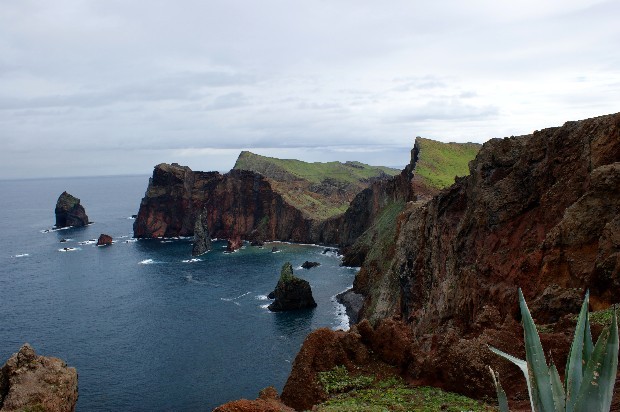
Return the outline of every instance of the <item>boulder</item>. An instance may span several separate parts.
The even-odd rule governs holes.
[[[247,400],[243,399],[227,403],[216,408],[213,412],[295,412],[295,410],[283,404],[278,395],[277,390],[273,387],[269,387],[262,390],[259,394],[259,398],[255,400]]]
[[[318,262],[314,262],[306,261],[300,266],[305,269],[310,269],[314,267],[320,266],[320,263]]]
[[[112,237],[106,234],[101,234],[98,239],[97,242],[97,246],[103,246],[110,245],[114,242],[113,241]]]
[[[317,305],[312,295],[311,287],[307,281],[294,276],[291,264],[288,262],[283,265],[280,278],[273,293],[275,300],[268,307],[268,309],[275,312],[280,311],[285,311],[312,308],[316,307]]]
[[[194,228],[194,241],[192,251],[192,256],[197,256],[201,255],[205,253],[211,249],[211,240],[207,221],[206,216],[206,212],[202,212],[197,216]]]
[[[76,369],[67,366],[65,362],[57,358],[38,356],[29,344],[24,344],[18,353],[13,354],[0,370],[0,411],[4,412],[13,411],[37,411],[60,412],[73,412],[78,398],[78,379]]]
[[[55,211],[56,221],[55,226],[59,228],[64,227],[81,227],[89,224],[89,220],[84,208],[80,203],[81,200],[64,191],[59,197],[56,204]]]

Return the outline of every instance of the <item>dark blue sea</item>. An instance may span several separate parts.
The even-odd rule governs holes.
[[[307,334],[318,327],[340,328],[348,323],[342,308],[333,296],[351,286],[356,269],[342,267],[336,254],[323,254],[324,247],[276,243],[260,248],[248,246],[233,254],[223,254],[225,242],[215,242],[214,249],[196,260],[191,258],[191,239],[132,240],[132,215],[136,214],[148,182],[148,176],[0,181],[0,366],[27,341],[40,354],[59,357],[79,371],[79,411],[206,411],[224,402],[244,397],[254,399],[262,388],[274,384],[281,392],[295,356]],[[309,281],[318,307],[314,310],[272,314],[266,308],[266,295],[276,286],[281,265],[291,261],[297,275]],[[57,198],[65,190],[79,198],[93,224],[88,227],[45,232],[55,223],[54,209]],[[93,242],[102,232],[111,235],[116,243],[98,248]],[[299,268],[305,260],[318,261],[321,266],[308,270]],[[280,249],[280,253],[270,253],[273,245]]]

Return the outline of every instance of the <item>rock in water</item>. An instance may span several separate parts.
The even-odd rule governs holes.
[[[101,234],[98,239],[97,244],[97,246],[103,246],[110,245],[114,242],[113,241],[112,237],[106,234]]]
[[[285,311],[310,308],[318,306],[313,298],[310,285],[307,281],[294,276],[291,264],[288,262],[283,265],[280,278],[273,293],[275,300],[268,307],[268,309],[275,312],[280,311]]]
[[[65,191],[59,196],[55,209],[56,222],[55,227],[81,227],[89,224],[89,220],[84,208],[80,204],[80,200]]]
[[[70,412],[74,411],[78,396],[78,379],[76,369],[71,367],[67,367],[66,363],[57,358],[38,356],[30,345],[24,344],[20,350],[12,356],[0,370],[0,411],[29,411]]]
[[[243,242],[242,240],[239,236],[236,236],[229,238],[227,244],[227,252],[233,252],[239,249],[243,246]]]
[[[320,266],[320,263],[318,262],[314,262],[306,261],[300,266],[305,269],[309,269],[315,267]]]
[[[206,211],[204,211],[197,216],[194,228],[194,241],[192,251],[192,256],[197,256],[201,255],[205,253],[211,249],[211,240],[207,220]]]

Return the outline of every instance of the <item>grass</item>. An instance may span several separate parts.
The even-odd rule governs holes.
[[[330,396],[328,400],[316,406],[314,410],[321,412],[360,411],[405,411],[410,412],[425,411],[495,411],[495,408],[482,402],[436,388],[428,387],[409,387],[402,379],[395,377],[379,380],[367,375],[351,376],[344,366],[339,366],[329,371],[319,373],[319,380],[324,389]]]
[[[611,324],[613,318],[613,314],[614,306],[608,308],[600,311],[589,312],[589,322],[592,324],[596,324],[602,326],[607,326]],[[576,321],[578,317],[578,314],[574,314],[573,319]]]
[[[428,139],[418,137],[416,139],[420,148],[419,159],[416,166],[415,173],[420,176],[425,183],[434,188],[440,189],[450,186],[454,183],[455,176],[465,176],[469,174],[468,163],[475,158],[481,146],[474,143],[443,143]]]
[[[401,170],[380,166],[372,166],[357,162],[317,162],[311,163],[293,159],[280,159],[259,155],[246,151],[242,151],[233,168],[254,171],[276,180],[287,179],[295,179],[304,180],[316,184],[321,183],[327,179],[332,179],[337,182],[348,183],[356,183],[362,180],[376,177],[384,173],[391,176],[397,175]]]

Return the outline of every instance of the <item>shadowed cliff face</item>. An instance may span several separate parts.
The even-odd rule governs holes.
[[[155,167],[134,225],[134,236],[139,238],[189,236],[193,235],[197,216],[204,210],[211,237],[230,238],[238,236],[248,239],[307,241],[310,229],[310,221],[303,218],[301,212],[286,203],[281,196],[272,190],[267,180],[257,173],[235,170],[223,175],[216,172],[194,172],[187,167],[176,165],[161,164]]]
[[[438,386],[474,397],[495,396],[486,364],[498,370],[508,395],[514,399],[527,399],[527,390],[520,370],[488,351],[487,343],[520,357],[524,356],[522,333],[519,323],[517,289],[521,286],[536,322],[547,326],[540,336],[546,353],[551,354],[562,375],[575,324],[572,315],[578,312],[585,290],[590,289],[591,310],[603,309],[620,300],[620,137],[620,113],[576,122],[568,122],[564,126],[537,131],[531,135],[492,140],[486,143],[470,166],[471,175],[463,178],[428,201],[421,200],[408,202],[396,222],[397,241],[387,270],[372,270],[368,258],[358,276],[362,276],[367,293],[363,315],[372,322],[364,324],[364,342],[381,360],[399,367],[403,375],[420,383]],[[313,375],[317,359],[297,357],[291,375],[291,383],[303,373]],[[291,406],[303,395],[292,385],[286,385],[282,398]],[[308,338],[300,353],[312,353],[311,345],[322,346],[319,338]],[[614,405],[618,404],[620,388],[616,385]],[[388,336],[398,336],[398,351],[393,350],[396,341]],[[601,326],[593,326],[593,335],[600,333]]]

